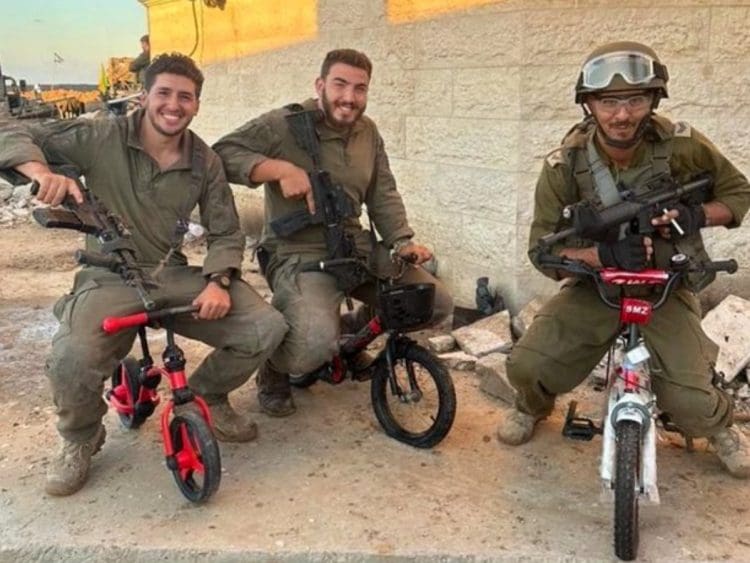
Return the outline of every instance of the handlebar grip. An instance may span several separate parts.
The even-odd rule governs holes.
[[[30,195],[35,196],[37,195],[39,191],[40,185],[38,181],[34,180],[31,184],[30,189]]]
[[[566,264],[568,260],[560,256],[555,255],[551,254],[540,254],[538,257],[538,261],[539,265],[544,267],[549,266],[553,267],[556,266],[561,266]]]
[[[123,317],[106,317],[102,322],[102,329],[108,334],[113,334],[123,329],[142,325],[148,323],[148,313],[143,312]]]
[[[91,251],[77,250],[75,253],[75,259],[78,264],[83,265],[105,268],[116,273],[120,263],[115,257]]]
[[[725,260],[713,261],[707,262],[702,265],[702,269],[707,272],[726,272],[731,274],[736,273],[738,269],[738,265],[737,261],[733,259]]]

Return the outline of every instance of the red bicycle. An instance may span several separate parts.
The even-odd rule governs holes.
[[[211,415],[205,401],[188,388],[185,373],[185,358],[182,349],[174,342],[173,319],[177,315],[195,312],[198,307],[191,305],[182,306],[138,313],[126,316],[105,318],[101,326],[106,333],[112,334],[127,328],[138,327],[138,336],[142,351],[141,360],[131,356],[124,359],[115,370],[111,379],[111,389],[107,391],[106,398],[116,411],[123,426],[129,429],[137,429],[153,414],[160,399],[157,389],[164,375],[169,381],[171,396],[161,414],[161,427],[166,463],[183,495],[192,502],[203,502],[217,491],[221,477],[221,464],[219,447],[211,429]],[[146,326],[154,328],[163,327],[166,331],[167,345],[162,355],[162,365],[155,365],[150,353],[146,337]]]

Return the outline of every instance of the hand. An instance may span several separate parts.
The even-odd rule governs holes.
[[[600,263],[605,267],[612,267],[630,271],[641,271],[645,268],[653,253],[653,242],[651,238],[640,235],[630,235],[618,241],[610,243],[600,243],[596,246]]]
[[[309,176],[305,170],[290,163],[284,167],[284,173],[279,177],[279,182],[283,197],[287,199],[305,199],[310,214],[314,214],[316,209],[310,180]]]
[[[228,313],[231,307],[231,300],[229,291],[223,289],[213,282],[209,282],[202,292],[193,300],[192,304],[200,307],[197,313],[197,318],[207,320],[214,320],[222,318]]]
[[[693,205],[689,205],[681,203],[676,203],[671,210],[664,210],[664,213],[660,216],[653,218],[651,222],[658,230],[661,236],[666,239],[687,236],[697,233],[702,228],[706,226],[706,214],[704,208],[701,204]],[[680,233],[675,226],[675,221],[684,233]]]
[[[63,175],[52,173],[48,169],[29,176],[40,185],[36,197],[37,201],[55,206],[60,205],[68,194],[79,204],[83,203],[84,199],[78,184],[75,180]]]
[[[433,255],[431,251],[426,247],[410,241],[408,244],[400,247],[397,253],[398,256],[407,262],[417,265],[421,264],[431,259]]]

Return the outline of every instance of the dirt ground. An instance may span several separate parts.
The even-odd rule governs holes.
[[[74,270],[71,255],[83,240],[75,233],[45,231],[32,224],[0,229],[0,456],[0,561],[108,561],[247,560],[322,561],[377,560],[612,560],[612,506],[600,500],[597,470],[600,441],[570,443],[560,436],[564,398],[553,417],[540,425],[536,439],[518,448],[501,447],[493,436],[500,405],[479,392],[474,373],[453,371],[459,409],[452,432],[435,450],[415,450],[386,437],[372,414],[367,383],[346,383],[336,387],[320,384],[295,394],[299,412],[287,419],[272,419],[259,414],[252,380],[231,397],[237,408],[254,412],[261,434],[254,444],[221,445],[224,472],[220,490],[208,505],[196,508],[182,498],[164,466],[156,416],[135,432],[123,430],[112,411],[105,418],[109,438],[102,452],[95,457],[89,483],[79,494],[59,500],[42,493],[45,469],[58,440],[42,367],[56,326],[49,307],[70,286]],[[695,453],[686,452],[679,438],[663,435],[658,450],[662,505],[642,507],[640,555],[644,561],[750,560],[750,489],[747,483],[728,477],[701,441]],[[602,396],[587,388],[578,393],[584,412],[596,413]],[[207,352],[201,344],[185,344],[190,368]]]

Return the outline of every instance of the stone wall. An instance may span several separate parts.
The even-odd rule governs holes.
[[[592,48],[605,41],[630,39],[652,44],[669,68],[671,98],[663,103],[662,114],[686,121],[707,134],[744,173],[750,172],[750,104],[747,97],[750,68],[750,0],[513,0],[492,2],[473,0],[318,0],[316,37],[307,41],[222,60],[204,61],[207,82],[196,129],[211,141],[263,111],[310,96],[325,51],[343,46],[361,49],[372,57],[374,68],[368,112],[380,126],[412,222],[420,240],[433,246],[439,259],[441,276],[451,285],[459,303],[471,304],[476,277],[488,274],[514,310],[536,294],[553,292],[555,287],[531,267],[525,255],[535,184],[543,156],[557,145],[566,131],[580,116],[580,109],[573,105],[573,87],[581,61]],[[718,229],[709,238],[714,257],[737,257],[744,264],[750,264],[750,245],[746,244],[749,227],[729,232]],[[203,45],[220,40],[206,24]],[[202,21],[229,16],[205,10]],[[247,189],[239,191],[242,202],[248,199]],[[283,3],[277,3],[276,12],[284,14]],[[158,45],[158,28],[150,30]]]

